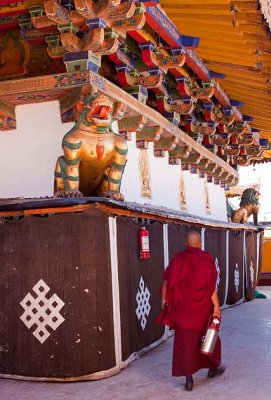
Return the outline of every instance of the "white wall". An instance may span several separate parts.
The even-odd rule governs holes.
[[[208,183],[209,199],[210,197],[211,212],[212,214],[208,217],[215,219],[223,221],[228,221],[227,215],[227,211],[226,198],[224,193],[224,189],[222,189],[219,185],[215,185],[212,183]]]
[[[56,101],[43,103],[18,106],[16,108],[17,129],[13,131],[0,132],[0,156],[3,172],[0,177],[0,198],[25,197],[41,197],[53,195],[54,170],[57,157],[62,154],[61,144],[63,136],[75,123],[62,124],[60,117],[59,103]],[[133,140],[128,142],[128,159],[122,182],[121,191],[124,195],[126,201],[151,204],[180,210],[179,201],[179,190],[180,166],[169,165],[167,154],[165,158],[156,158],[153,154],[153,143],[150,143],[148,151],[151,176],[152,199],[141,198],[140,190],[139,167],[138,159],[140,150],[136,148],[134,135]],[[204,187],[204,180],[186,170],[184,174],[188,212],[205,218]],[[211,183],[208,185],[211,208],[211,214],[207,217],[226,221],[226,203],[223,189]]]
[[[128,142],[128,152],[126,168],[122,180],[121,191],[125,196],[125,200],[130,201],[134,201],[140,203],[153,204],[158,206],[162,206],[170,208],[179,209],[178,196],[178,187],[180,166],[170,166],[167,161],[167,157],[163,158],[157,158],[153,156],[153,143],[149,143],[148,151],[151,174],[151,179],[152,199],[144,198],[141,197],[140,189],[139,168],[138,159],[140,150],[136,148],[135,140],[133,135],[133,140]]]
[[[148,199],[141,197],[140,190],[139,169],[138,158],[140,150],[136,148],[134,137],[132,141],[127,142],[128,146],[128,157],[124,175],[122,181],[121,191],[125,196],[125,200],[154,205],[180,210],[179,199],[179,188],[180,166],[176,165],[169,165],[167,155],[163,158],[157,158],[153,156],[153,143],[149,143],[148,153],[151,172],[151,179],[152,199]],[[223,189],[218,185],[212,183],[208,183],[208,189],[211,208],[211,215],[207,215],[205,210],[204,189],[204,179],[200,179],[197,174],[192,174],[188,171],[183,171],[186,190],[186,194],[188,213],[204,217],[225,221],[227,221],[227,217],[226,200]]]
[[[2,172],[0,175],[0,198],[13,197],[40,197],[53,195],[54,170],[57,158],[62,153],[61,144],[64,135],[74,124],[72,123],[62,124],[60,117],[59,105],[58,101],[17,106],[16,111],[17,129],[13,131],[0,132],[0,158],[2,166]]]

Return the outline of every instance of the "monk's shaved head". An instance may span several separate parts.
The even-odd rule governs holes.
[[[195,247],[201,249],[201,235],[196,231],[189,231],[186,237],[186,244],[189,246]]]

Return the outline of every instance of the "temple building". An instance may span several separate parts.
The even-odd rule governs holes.
[[[246,224],[247,218],[239,218],[238,223],[228,222],[227,193],[238,191],[238,168],[269,161],[271,156],[270,135],[270,22],[266,1],[192,0],[145,0],[141,1],[103,0],[3,0],[0,6],[0,153],[3,169],[0,181],[0,258],[3,268],[0,274],[1,312],[6,318],[0,329],[0,377],[41,380],[77,380],[98,379],[115,374],[140,355],[168,338],[168,331],[154,322],[161,306],[158,291],[162,273],[172,256],[184,245],[188,229],[197,229],[202,235],[203,248],[212,253],[219,276],[217,284],[221,308],[252,300],[260,272],[263,229],[257,226],[258,191],[249,192],[248,200],[256,225]]]

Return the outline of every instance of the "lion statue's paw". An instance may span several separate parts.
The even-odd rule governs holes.
[[[124,201],[124,195],[122,193],[113,191],[105,191],[99,194],[101,195],[99,196],[108,198],[119,201]]]
[[[56,198],[78,198],[83,197],[82,193],[80,191],[76,190],[61,190],[56,192],[55,195]]]

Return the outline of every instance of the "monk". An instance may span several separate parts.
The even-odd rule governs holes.
[[[185,250],[179,253],[172,259],[163,276],[162,293],[162,312],[157,321],[175,329],[175,333],[173,349],[172,376],[186,376],[185,390],[192,391],[194,382],[192,375],[200,369],[205,368],[209,369],[208,376],[213,377],[221,374],[225,371],[225,367],[220,366],[221,362],[221,343],[220,338],[218,338],[213,355],[207,356],[200,353],[201,342],[211,315],[217,318],[221,319],[221,313],[216,288],[217,273],[215,265],[211,256],[208,252],[201,250],[201,237],[197,231],[190,231],[187,236],[186,241],[187,246]]]

